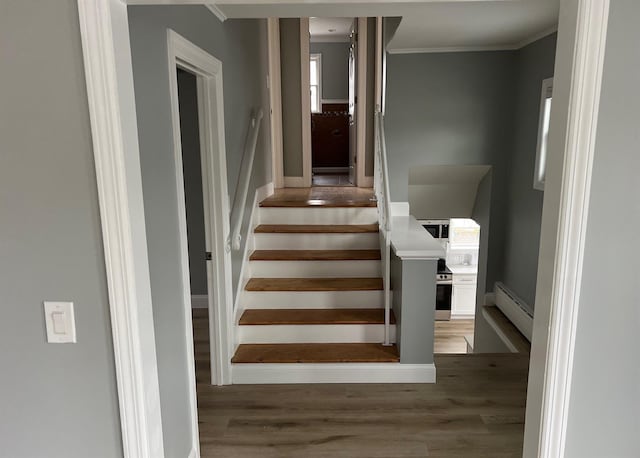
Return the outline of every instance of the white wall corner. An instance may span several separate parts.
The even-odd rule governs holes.
[[[222,22],[226,21],[228,19],[226,15],[220,8],[220,7],[213,3],[209,3],[204,6],[208,9]]]
[[[409,202],[391,202],[390,208],[391,212],[391,216],[408,216],[410,213],[410,209]]]

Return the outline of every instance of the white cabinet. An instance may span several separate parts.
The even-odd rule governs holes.
[[[454,274],[453,277],[452,300],[452,308],[451,313],[452,317],[470,317],[475,315],[476,289],[476,274]]]

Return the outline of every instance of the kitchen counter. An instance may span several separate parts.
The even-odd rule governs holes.
[[[478,266],[476,265],[451,265],[447,264],[447,266],[451,271],[454,275],[457,274],[465,274],[469,275],[470,274],[477,275],[478,270]]]

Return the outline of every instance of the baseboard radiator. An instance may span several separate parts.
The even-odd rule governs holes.
[[[531,342],[533,329],[533,313],[528,305],[512,291],[501,282],[496,282],[494,290],[495,296],[495,304],[501,311],[526,338]]]

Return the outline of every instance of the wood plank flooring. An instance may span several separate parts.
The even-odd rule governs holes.
[[[467,353],[467,344],[465,339],[465,335],[473,335],[474,331],[474,319],[456,319],[448,321],[436,321],[434,332],[434,353],[457,354],[463,354]]]
[[[376,203],[373,189],[369,188],[345,187],[312,187],[310,188],[286,188],[276,189],[273,195],[267,198],[260,203],[260,207],[312,207],[316,206],[331,207],[376,207]]]
[[[438,384],[374,384],[256,385],[210,386],[209,381],[207,312],[194,309],[199,427],[202,458],[382,458],[427,457],[450,458],[521,458],[522,452],[528,361],[528,357],[520,354],[435,355]]]
[[[254,229],[256,233],[375,233],[379,232],[379,224],[349,225],[327,225],[281,224],[263,224],[258,226]]]
[[[239,325],[282,325],[343,324],[384,324],[384,309],[348,309],[248,309],[244,311],[239,321]],[[395,324],[395,317],[391,310],[391,324]]]
[[[382,278],[374,277],[370,277],[357,278],[352,278],[251,278],[247,283],[245,287],[246,291],[362,291],[383,290]]]
[[[359,260],[381,260],[381,250],[255,250],[250,257],[251,261],[269,260],[284,261],[336,261]]]

